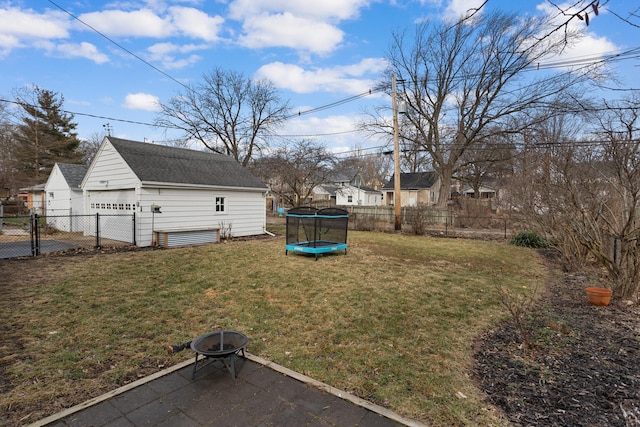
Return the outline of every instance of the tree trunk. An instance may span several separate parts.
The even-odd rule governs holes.
[[[440,168],[440,175],[441,185],[439,190],[439,194],[437,204],[440,207],[445,207],[447,206],[451,191],[452,171],[453,168],[449,165],[445,165]]]

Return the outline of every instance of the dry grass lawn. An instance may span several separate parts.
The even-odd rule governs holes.
[[[183,342],[214,329],[234,329],[249,335],[248,351],[389,408],[411,418],[441,426],[504,424],[487,404],[469,376],[474,344],[480,333],[508,315],[497,299],[496,281],[520,295],[544,284],[548,274],[536,252],[502,243],[456,239],[443,239],[379,233],[350,232],[348,252],[321,257],[318,261],[304,255],[285,254],[283,238],[252,240],[189,248],[1,261],[0,314],[2,337],[0,348],[0,404],[5,415],[0,424],[8,425],[29,423],[190,357],[190,351],[169,357],[164,346]]]

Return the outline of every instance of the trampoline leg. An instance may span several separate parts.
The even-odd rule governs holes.
[[[288,256],[288,250],[285,250],[285,256]]]

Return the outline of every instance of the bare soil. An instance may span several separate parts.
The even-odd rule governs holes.
[[[476,361],[475,376],[480,388],[486,393],[488,401],[503,411],[506,417],[516,426],[640,426],[640,310],[636,304],[613,297],[610,306],[594,306],[589,303],[585,288],[590,279],[586,276],[556,274],[549,286],[539,307],[527,321],[527,328],[534,342],[533,348],[525,348],[519,330],[510,321],[487,333],[479,340],[475,357]]]

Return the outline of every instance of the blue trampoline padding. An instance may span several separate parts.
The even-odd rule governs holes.
[[[294,251],[314,254],[332,252],[341,250],[345,250],[347,247],[346,243],[339,244],[337,243],[332,245],[327,242],[323,245],[319,247],[314,247],[304,246],[310,244],[310,242],[300,242],[293,244],[286,244],[286,251]]]
[[[318,215],[312,214],[314,215],[304,214],[291,214],[287,213],[287,217],[311,218],[332,218],[330,219],[337,218],[348,218],[348,215]]]

